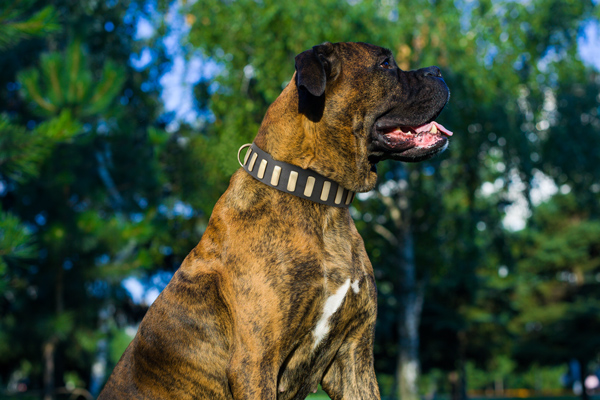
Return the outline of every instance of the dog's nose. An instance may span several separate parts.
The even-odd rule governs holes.
[[[422,76],[425,77],[430,77],[428,76],[437,77],[442,77],[441,70],[436,66],[432,66],[430,67],[424,68],[420,70],[422,72]]]

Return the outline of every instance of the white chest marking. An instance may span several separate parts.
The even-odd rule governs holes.
[[[343,302],[345,296],[350,286],[351,279],[349,277],[338,289],[337,291],[326,300],[321,317],[317,323],[313,333],[315,337],[315,342],[312,348],[316,348],[321,341],[325,338],[329,330],[329,318],[336,312]]]
[[[358,294],[360,289],[359,286],[359,281],[357,278],[351,285],[352,288],[355,294]]]

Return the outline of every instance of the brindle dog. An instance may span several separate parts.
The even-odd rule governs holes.
[[[282,399],[303,399],[320,384],[332,399],[380,399],[373,364],[373,345],[377,303],[373,270],[348,209],[320,204],[271,188],[240,169],[233,175],[229,187],[217,203],[201,241],[189,255],[147,313],[137,333],[114,370],[99,399]],[[446,149],[450,133],[434,121],[449,99],[449,91],[436,66],[407,72],[398,68],[389,50],[364,43],[324,43],[296,56],[296,75],[268,110],[254,143],[277,160],[314,170],[352,191],[363,192],[375,188],[377,161],[388,158],[405,161],[422,161]]]

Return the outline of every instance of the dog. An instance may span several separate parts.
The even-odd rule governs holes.
[[[373,363],[373,346],[377,304],[377,291],[372,267],[348,209],[355,193],[373,190],[377,177],[376,163],[387,158],[411,163],[427,159],[446,149],[451,132],[434,121],[449,100],[448,89],[437,66],[410,71],[399,70],[390,50],[364,43],[324,43],[295,56],[295,75],[269,109],[240,169],[231,177],[230,185],[215,206],[205,233],[148,311],[136,335],[112,373],[99,399],[237,399],[303,399],[320,384],[332,399],[380,399]]]

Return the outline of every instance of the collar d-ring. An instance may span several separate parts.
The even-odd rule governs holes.
[[[242,145],[240,148],[239,147],[237,158],[240,165],[241,166],[243,167],[245,165],[241,162],[240,157],[241,151],[246,148],[249,148],[252,144],[250,143]],[[246,161],[245,159],[244,163]]]

